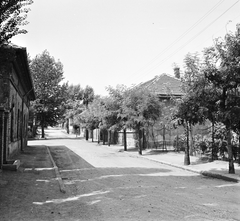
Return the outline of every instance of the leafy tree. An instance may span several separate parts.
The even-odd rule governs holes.
[[[219,107],[219,121],[225,125],[227,133],[227,141],[229,161],[229,173],[235,173],[234,165],[233,160],[233,152],[231,142],[231,129],[233,129],[234,123],[238,117],[240,113],[239,101],[240,99],[239,95],[240,77],[240,36],[237,34],[227,34],[224,39],[218,39],[216,42],[214,47],[209,48],[205,54],[205,60],[206,66],[204,71],[206,77],[220,92],[219,99],[217,103]]]
[[[182,87],[183,91],[187,94],[191,94],[190,98],[191,97],[194,95],[194,86],[196,81],[198,80],[200,73],[201,66],[200,65],[200,59],[198,53],[189,53],[185,56],[184,61],[184,68],[185,68],[183,77],[181,79],[182,83]],[[185,130],[187,138],[187,148],[186,150],[188,154],[193,155],[193,140],[192,127],[192,123],[189,121],[182,125],[186,126],[185,127]],[[189,102],[186,102],[186,99],[184,102],[186,106]],[[190,148],[190,150],[187,149]],[[189,97],[188,95],[188,97],[187,100]],[[194,118],[194,113],[193,116]],[[189,143],[190,141],[190,145]]]
[[[103,114],[105,110],[104,108],[104,104],[101,97],[98,96],[97,95],[84,111],[80,114],[79,115],[79,120],[85,125],[86,129],[86,140],[88,140],[88,130],[92,130],[97,129],[101,121]]]
[[[103,112],[102,119],[102,127],[108,130],[108,145],[110,145],[110,141],[112,132],[117,131],[123,129],[124,133],[124,148],[125,152],[127,150],[126,141],[126,129],[124,126],[124,119],[121,118],[120,115],[122,112],[122,103],[124,98],[124,94],[127,89],[124,85],[117,85],[116,89],[110,86],[106,88],[109,93],[109,96],[104,99],[103,104],[104,102],[105,111]]]
[[[139,140],[138,144],[139,150],[139,154],[142,154],[142,145],[141,138],[143,138],[143,132],[144,126],[145,126],[151,121],[156,121],[161,115],[161,111],[162,107],[160,102],[158,98],[155,94],[150,93],[148,90],[139,88],[135,88],[133,89],[129,89],[125,94],[125,96],[122,105],[122,112],[120,115],[122,119],[126,119],[125,125],[134,129],[135,129],[138,134],[138,138]]]
[[[69,100],[74,101],[78,100],[82,100],[83,96],[83,90],[80,85],[81,84],[74,85],[72,84],[68,86],[68,88],[67,93],[68,91],[68,96]]]
[[[94,99],[94,92],[93,88],[87,85],[84,90],[83,93],[83,98],[82,96],[83,102],[84,106],[85,104],[86,109],[88,109],[89,102],[90,104]],[[88,127],[86,127],[86,140],[88,140],[88,138],[89,134]]]
[[[36,118],[41,126],[42,130],[42,137],[44,138],[45,134],[44,133],[44,127],[48,126],[48,125],[52,126],[56,125],[63,116],[65,110],[63,105],[66,97],[67,84],[60,84],[63,79],[63,66],[61,62],[56,60],[51,56],[46,49],[42,54],[37,55],[34,59],[31,60],[30,64],[30,68],[33,78],[33,82],[35,90],[36,96],[36,100],[32,104],[35,111]]]
[[[80,125],[80,123],[78,117],[78,116],[84,109],[82,102],[83,96],[83,90],[80,85],[80,84],[75,85],[71,84],[72,85],[67,85],[67,93],[65,107],[65,119],[67,122],[67,133],[69,133],[69,119],[72,119],[74,125]]]
[[[179,101],[177,113],[175,114],[175,118],[179,120],[179,124],[183,126],[185,130],[186,140],[186,144],[184,161],[184,165],[189,165],[190,163],[190,154],[189,137],[190,125],[195,125],[195,124],[204,122],[205,118],[205,108],[201,106],[201,102],[199,98],[194,92],[186,94],[182,99],[180,103]]]
[[[83,91],[83,95],[82,100],[83,98],[83,103],[86,107],[87,108],[88,108],[88,104],[94,100],[94,89],[91,87],[87,85]]]
[[[201,67],[200,63],[200,59],[198,53],[189,53],[185,56],[184,61],[184,74],[181,80],[183,84],[182,85],[183,90],[186,94],[187,93],[192,90],[192,87],[197,80],[199,76]]]
[[[0,45],[9,41],[12,37],[17,35],[20,34],[24,34],[28,32],[24,29],[19,28],[29,23],[26,21],[27,15],[27,14],[30,10],[27,6],[31,5],[34,2],[31,0],[1,0],[0,3]]]

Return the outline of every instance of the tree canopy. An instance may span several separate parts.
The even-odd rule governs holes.
[[[36,95],[36,100],[32,103],[35,114],[42,128],[42,136],[44,136],[44,127],[49,125],[52,126],[56,125],[61,118],[63,117],[64,111],[63,103],[66,99],[66,95],[67,85],[61,83],[63,79],[63,66],[61,62],[56,60],[51,56],[46,49],[42,54],[37,55],[35,58],[30,61],[30,68],[33,78],[33,82]]]
[[[20,26],[26,26],[28,23],[26,20],[28,12],[31,10],[27,7],[33,3],[33,1],[31,0],[1,0],[0,3],[0,45],[9,41],[12,37],[17,35],[20,34],[24,34],[28,32]]]

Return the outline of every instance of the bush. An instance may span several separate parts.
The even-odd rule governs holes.
[[[184,134],[179,135],[175,136],[174,140],[173,145],[175,151],[184,151],[186,146],[186,138]]]
[[[195,135],[193,139],[194,139],[194,150],[201,153],[205,153],[209,148],[209,144],[210,142],[209,138],[205,136],[200,136],[202,135],[199,134]]]

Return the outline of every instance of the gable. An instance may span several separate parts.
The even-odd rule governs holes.
[[[139,85],[139,87],[146,88],[155,93],[161,96],[180,96],[184,95],[184,94],[181,87],[182,84],[180,80],[176,78],[170,76],[166,74],[161,74],[163,75],[156,76],[152,79],[146,82]]]

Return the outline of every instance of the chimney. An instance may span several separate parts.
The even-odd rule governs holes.
[[[237,36],[240,36],[240,24],[239,22],[236,26],[237,31],[236,32]]]
[[[179,79],[180,79],[180,68],[178,67],[174,67],[173,71],[174,69],[174,76]]]

